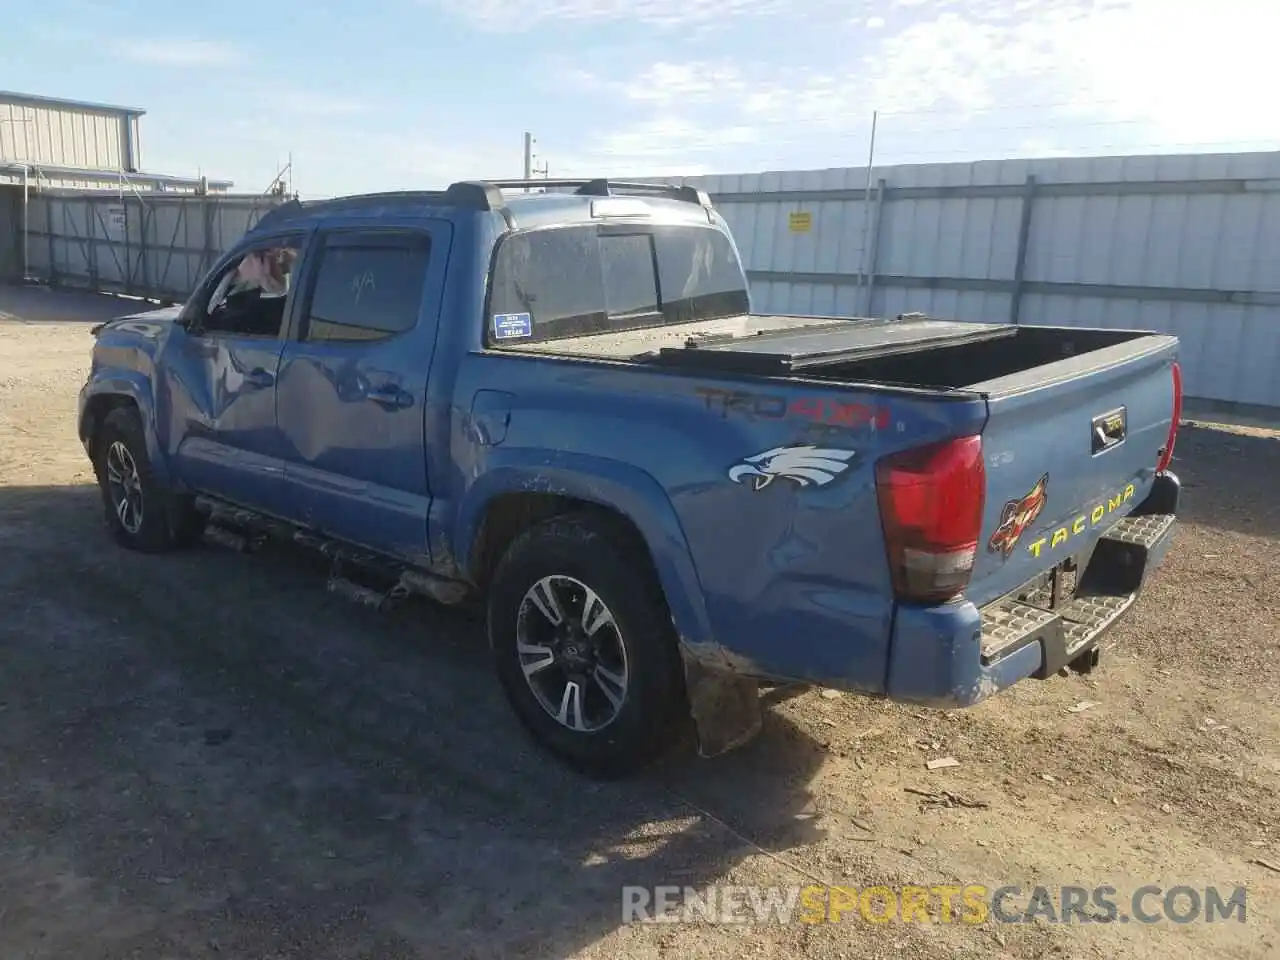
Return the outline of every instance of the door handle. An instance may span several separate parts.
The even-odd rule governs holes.
[[[411,406],[413,402],[413,396],[396,385],[392,384],[368,389],[365,395],[368,399],[385,407],[400,408]]]
[[[262,368],[255,368],[247,373],[244,378],[246,383],[258,387],[271,387],[275,382],[274,375],[268,371]]]

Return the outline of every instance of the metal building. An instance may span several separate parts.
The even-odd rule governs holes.
[[[32,267],[43,251],[51,275],[59,259],[70,262],[64,272],[73,276],[79,268],[73,258],[59,256],[63,249],[53,241],[61,230],[85,252],[79,256],[80,271],[92,278],[98,275],[95,244],[119,241],[136,248],[143,238],[129,229],[126,211],[134,207],[150,210],[143,197],[171,199],[184,196],[204,205],[211,195],[223,196],[233,183],[150,172],[142,167],[142,109],[0,91],[0,281],[33,278]],[[130,259],[130,266],[115,271],[131,278],[141,268]],[[48,213],[62,197],[61,218]],[[161,223],[148,218],[145,229],[161,230]],[[95,210],[95,222],[84,219],[84,210]],[[161,245],[158,236],[150,238],[153,250]],[[71,212],[80,199],[78,222]],[[145,230],[139,219],[133,231]],[[99,206],[91,206],[95,195]]]
[[[1012,160],[901,166],[839,169],[675,178],[707,190],[733,230],[746,263],[756,310],[846,316],[884,316],[913,311],[965,320],[1158,330],[1179,335],[1188,396],[1238,405],[1280,405],[1280,152]]]
[[[145,113],[142,109],[0,91],[0,184],[24,185],[29,189],[80,188],[87,189],[123,186],[131,190],[226,191],[232,183],[145,172],[142,167],[141,120]]]

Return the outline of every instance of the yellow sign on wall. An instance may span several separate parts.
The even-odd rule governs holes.
[[[811,231],[812,225],[812,216],[810,212],[804,211],[798,211],[789,213],[789,231],[799,233],[807,233]]]

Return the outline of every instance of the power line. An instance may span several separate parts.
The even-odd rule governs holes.
[[[981,151],[884,151],[875,160],[876,168],[923,163],[962,163],[995,162],[1010,160],[1095,159],[1145,155],[1150,156],[1173,155],[1197,152],[1254,152],[1258,144],[1247,141],[1216,141],[1203,143],[1174,143],[1152,144],[1109,143],[1084,146],[1051,144],[1042,149],[1020,147],[992,148]],[[698,162],[698,170],[687,175],[743,175],[829,169],[859,169],[866,159],[852,153],[788,154],[754,155],[736,146],[732,169],[719,160]],[[661,157],[638,157],[615,151],[598,153],[588,172],[592,175],[638,175],[642,168],[651,172],[644,175],[674,175],[669,168],[678,168],[692,151],[673,151],[668,162]],[[706,150],[696,151],[705,156]],[[579,174],[574,169],[569,175]]]
[[[637,139],[636,148],[620,145],[574,150],[581,160],[649,168],[692,162],[703,167],[710,154],[733,152],[738,172],[748,169],[811,169],[823,166],[858,168],[859,158],[852,156],[873,142],[869,167],[924,162],[968,162],[1077,156],[1088,157],[1189,152],[1267,152],[1280,149],[1280,137],[1248,136],[1169,140],[1158,140],[1159,120],[1148,116],[1089,118],[1088,113],[1076,120],[1054,112],[1037,119],[1017,114],[1032,110],[1084,111],[1091,107],[1133,106],[1117,99],[1075,99],[969,108],[941,108],[791,117],[752,117],[744,112],[716,119],[699,128],[693,120],[682,125],[695,135],[682,143],[679,129],[665,139],[656,132],[652,143],[619,134],[615,141]],[[1194,121],[1194,114],[1183,114],[1180,122]],[[795,135],[773,135],[784,127]],[[829,164],[817,159],[823,155],[835,158]],[[873,141],[873,122],[880,128]],[[792,107],[803,115],[803,103]],[[932,116],[946,122],[927,123]],[[914,122],[898,123],[903,118],[914,118]],[[642,132],[644,120],[633,129]]]
[[[1071,130],[1145,126],[1149,122],[1142,120],[1117,120],[1113,121],[1092,121],[1075,124],[1026,124],[993,126],[989,127],[962,125],[931,127],[895,131],[885,130],[882,120],[879,133],[880,137],[909,135],[930,136],[952,133],[979,134],[1021,132],[1045,132],[1067,128]],[[820,138],[825,141],[837,140],[842,141],[851,140],[862,141],[867,139],[868,133],[857,131],[822,133]],[[767,141],[772,144],[805,143],[812,142],[816,137],[801,137],[779,138],[770,136]]]
[[[1027,127],[1026,131],[1045,133],[1050,139],[1050,144],[1055,151],[1118,149],[1131,153],[1144,150],[1162,154],[1173,150],[1202,151],[1206,148],[1228,147],[1267,152],[1280,149],[1280,141],[1266,138],[1241,138],[1217,140],[1168,141],[1141,141],[1137,140],[1102,142],[1062,141],[1051,138],[1053,128]],[[647,154],[656,157],[677,156],[687,153],[706,153],[730,147],[739,154],[750,154],[753,143],[738,141],[728,145],[714,140],[702,140],[673,146],[669,151]],[[892,150],[894,154],[900,156],[942,156],[975,152],[965,147],[955,147],[947,149],[927,150]],[[976,152],[986,153],[1025,149],[1025,139],[1017,142],[1001,141],[976,148]],[[602,148],[588,153],[595,156],[639,158],[635,152],[614,148]],[[814,140],[803,138],[781,140],[770,138],[759,145],[771,147],[780,144],[814,144]],[[834,137],[827,139],[854,140],[854,137]],[[878,135],[883,144],[884,134],[882,130]],[[787,154],[770,154],[779,157]],[[875,163],[883,163],[878,157]]]
[[[877,109],[880,118],[891,117],[951,115],[974,115],[1031,110],[1058,110],[1094,107],[1121,107],[1132,109],[1134,101],[1116,98],[1102,99],[1072,99],[1019,103],[1000,102],[984,106],[973,106],[960,103],[909,109]],[[837,88],[788,88],[771,91],[767,88],[755,91],[766,96],[776,94],[790,106],[797,100],[809,97],[826,99],[841,98],[847,101],[869,101],[865,94],[844,91]],[[677,95],[650,100],[635,98],[634,103],[652,102],[662,106],[685,105],[717,106],[718,98],[690,96]],[[861,112],[831,114],[832,118],[867,119],[867,113]],[[760,122],[783,123],[791,122],[787,116],[767,118],[760,118]],[[749,86],[737,92],[736,102],[740,102],[743,96],[752,92]],[[1200,114],[1211,115],[1213,110],[1202,110]],[[748,111],[740,111],[745,117],[750,115]]]
[[[1037,123],[1002,124],[991,126],[965,122],[946,126],[915,126],[897,129],[901,131],[925,133],[950,132],[984,132],[1015,131],[1055,127],[1082,128],[1154,125],[1160,122],[1154,118],[1137,116],[1126,118],[1096,119],[1073,119],[1056,116],[1045,118]],[[832,130],[830,136],[853,137],[861,135],[859,131],[848,128],[861,125],[864,129],[870,126],[870,114],[839,114],[827,116],[820,115],[785,118],[753,118],[749,116],[735,117],[733,122],[720,124],[722,127],[762,129],[781,127],[806,129],[825,128]],[[940,116],[954,120],[969,116],[969,111],[948,110],[925,113],[899,114],[877,112],[882,130],[885,125],[885,119],[897,116]],[[1184,114],[1179,117],[1183,122],[1193,119],[1193,115]]]

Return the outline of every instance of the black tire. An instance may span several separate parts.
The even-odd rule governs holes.
[[[584,513],[554,517],[526,531],[511,544],[494,574],[488,590],[488,634],[497,673],[515,713],[536,742],[576,770],[598,778],[616,778],[637,772],[682,741],[690,723],[676,638],[662,591],[642,545],[607,520]],[[598,632],[608,645],[625,647],[626,692],[614,718],[600,729],[581,731],[570,729],[547,711],[525,675],[517,645],[517,629],[528,592],[545,577],[572,578],[593,591],[612,614],[612,626]],[[562,673],[559,660],[547,682],[553,685]],[[583,681],[584,699],[589,682]]]
[[[204,518],[194,508],[190,497],[174,495],[155,478],[148,456],[142,425],[135,409],[131,407],[118,407],[106,415],[97,432],[94,443],[94,466],[102,496],[107,524],[117,542],[128,548],[149,553],[163,552],[189,543],[199,536],[204,526]],[[122,461],[136,469],[136,497],[140,521],[131,513],[123,518],[118,509],[121,488],[111,478],[120,474],[121,456],[112,452],[119,444],[127,455]]]

